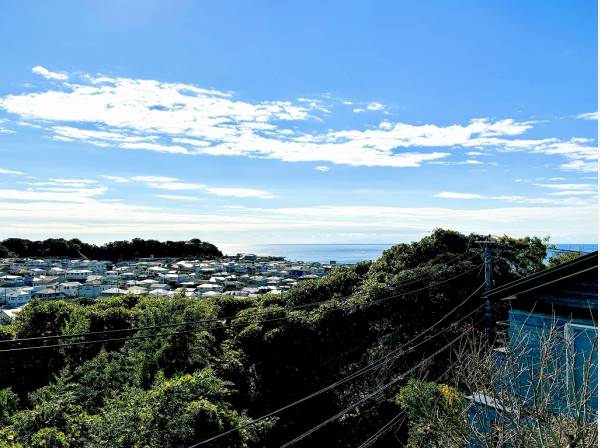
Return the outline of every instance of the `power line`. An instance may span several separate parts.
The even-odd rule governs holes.
[[[0,353],[26,351],[50,348],[61,348],[66,347],[87,345],[101,343],[123,341],[138,339],[158,338],[171,335],[186,334],[209,329],[233,328],[250,325],[247,323],[240,323],[238,324],[225,324],[208,328],[194,329],[149,335],[138,335],[116,338],[102,339],[87,341],[80,341],[61,344],[55,344],[12,348],[10,349],[0,349]],[[402,294],[387,297],[377,300],[369,302],[365,305],[370,306],[388,300],[417,292],[446,282],[459,277],[468,273],[475,269],[471,269],[458,275],[437,283],[428,287],[415,290]],[[253,323],[265,323],[291,319],[294,315],[288,315],[275,318],[260,320]],[[351,308],[355,304],[347,302],[333,309],[340,309]],[[239,318],[248,316],[236,316]],[[181,326],[186,324],[177,324]],[[221,319],[218,320],[222,323]]]
[[[441,323],[480,291],[484,284],[481,284],[478,288],[465,299],[442,317],[435,323],[412,338],[393,351],[335,382],[328,385],[306,396],[244,424],[233,428],[192,445],[187,448],[195,448],[213,441],[232,433],[246,428],[304,402],[335,388],[376,368],[395,356],[399,356],[413,350],[428,341],[442,334],[451,327],[448,327],[425,340],[413,346],[407,351],[403,351],[406,347],[431,330]],[[483,304],[465,316],[454,323],[457,324],[466,319],[482,308]]]
[[[306,431],[306,432],[287,442],[279,448],[286,448],[307,437],[321,428],[336,420],[352,409],[359,406],[370,399],[376,396],[380,393],[389,388],[401,380],[415,371],[426,362],[436,356],[464,336],[467,332],[463,332],[447,344],[417,364],[407,371],[398,376],[391,381],[378,388],[364,397],[351,404],[336,414],[332,416]]]
[[[588,254],[593,252],[581,250],[566,249],[558,248],[546,248],[547,251],[554,252],[566,253],[581,254]]]
[[[69,347],[111,342],[124,341],[140,339],[146,339],[157,338],[174,335],[194,333],[198,331],[221,328],[231,328],[243,326],[247,326],[249,323],[241,323],[237,324],[225,324],[218,327],[216,326],[207,328],[195,329],[154,334],[152,335],[136,335],[124,337],[103,339],[84,341],[71,342],[63,344],[57,344],[23,347],[19,347],[8,349],[0,349],[0,353],[25,351],[41,349]],[[262,323],[272,322],[290,319],[292,316],[285,316],[277,318],[267,319],[257,322]]]
[[[176,323],[161,324],[119,329],[113,329],[85,332],[75,334],[57,335],[41,336],[0,341],[0,344],[26,342],[33,341],[60,339],[71,339],[80,337],[118,333],[145,330],[167,328],[189,325],[193,325],[216,322],[220,322],[237,318],[241,316],[235,315],[217,318],[206,319]],[[330,299],[327,300],[294,306],[285,309],[291,311],[304,309],[338,301],[340,299]],[[437,274],[429,274],[399,285],[396,287],[404,287],[435,276]],[[443,265],[448,266],[468,253],[468,249],[464,253],[460,254]],[[272,313],[272,311],[264,311],[246,315],[247,317],[258,316]],[[474,256],[469,258],[464,261],[470,261]]]
[[[392,426],[398,421],[403,414],[403,412],[400,412],[383,426],[379,429],[371,436],[361,444],[358,448],[368,448]]]
[[[572,253],[581,254],[588,254],[593,252],[595,251],[590,251],[571,249],[545,246],[547,251],[558,252]],[[505,237],[503,237],[496,235],[491,234],[489,237],[494,238],[498,241],[494,241],[495,244],[501,245],[505,244],[504,241],[500,241]],[[574,244],[570,246],[577,246],[577,244]]]
[[[230,325],[222,323],[228,319],[235,319],[272,314],[273,310],[258,313],[254,313],[243,316],[238,315],[220,318],[150,326],[119,330],[114,329],[105,331],[81,333],[77,335],[68,335],[14,339],[10,340],[0,341],[2,343],[19,343],[33,341],[62,339],[61,336],[65,336],[69,338],[82,337],[100,334],[111,334],[124,331],[134,331],[176,327],[188,325],[197,325],[203,323],[221,323],[222,325],[214,328],[229,328],[248,324],[236,324]],[[122,338],[115,338],[75,342],[63,344],[56,344],[25,347],[19,347],[8,349],[0,349],[0,353],[27,350],[63,347],[109,342],[113,342],[121,340],[140,339],[155,337],[159,337],[164,334],[156,334],[158,335],[136,336],[130,336]],[[475,270],[478,266],[443,280],[427,286],[403,293],[390,296],[368,302],[364,305],[369,306],[381,303],[385,301],[411,294],[443,284],[465,275]],[[282,308],[285,310],[291,311],[329,303],[335,303],[339,301],[336,299],[301,305],[290,308]],[[355,305],[351,302],[344,302],[333,309],[342,309]],[[286,316],[278,318],[268,319],[260,322],[268,322],[287,319],[294,316]],[[201,331],[199,330],[190,330],[179,332],[166,333],[163,335],[181,334],[196,331]]]
[[[358,448],[367,448],[377,441],[403,414],[402,410],[401,412],[388,422],[360,445]],[[448,368],[435,380],[435,383],[439,382],[445,375],[447,375],[458,362],[458,360],[452,362]],[[482,321],[481,318],[478,323]]]

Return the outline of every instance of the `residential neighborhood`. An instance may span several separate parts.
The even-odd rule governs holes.
[[[282,294],[301,281],[320,278],[336,266],[334,260],[328,264],[287,261],[282,258],[257,256],[253,254],[240,254],[209,261],[147,258],[114,263],[99,260],[55,258],[10,258],[0,259],[0,324],[10,322],[23,306],[33,299],[51,300],[83,297],[92,299],[127,294],[143,295],[155,297],[182,295],[201,298],[222,295],[253,297],[264,294]]]

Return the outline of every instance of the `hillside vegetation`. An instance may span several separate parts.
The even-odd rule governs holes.
[[[0,328],[0,340],[60,335],[188,322],[180,326],[20,343],[0,342],[0,349],[101,339],[126,339],[93,344],[0,353],[0,447],[186,447],[288,404],[338,380],[403,344],[448,313],[483,283],[482,253],[474,242],[482,237],[441,230],[415,243],[395,245],[376,261],[338,268],[322,279],[302,282],[285,295],[250,298],[222,297],[216,299],[123,297],[86,301],[32,301],[13,325]],[[278,447],[367,394],[443,346],[463,329],[459,324],[397,360],[251,426],[202,446],[210,447]],[[293,446],[354,447],[399,411],[394,398],[402,383],[375,400],[371,400]],[[545,244],[538,238],[513,239],[504,237],[494,261],[496,283],[501,284],[544,268]],[[446,328],[480,306],[481,302],[477,294],[439,328]],[[434,378],[448,366],[446,351],[433,360],[421,377]],[[385,436],[378,446],[386,446]]]

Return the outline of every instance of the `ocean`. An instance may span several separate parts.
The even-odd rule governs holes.
[[[238,253],[251,253],[263,256],[274,256],[283,257],[290,261],[300,261],[326,263],[334,261],[338,264],[350,264],[368,260],[374,260],[380,257],[384,250],[394,245],[390,244],[258,244],[254,245],[232,244],[222,244],[218,246],[225,255],[234,255]],[[597,250],[597,244],[557,244],[558,249],[574,250],[588,252]]]

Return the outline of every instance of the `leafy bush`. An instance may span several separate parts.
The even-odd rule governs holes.
[[[465,401],[459,392],[447,385],[415,380],[410,380],[407,385],[402,388],[396,397],[396,401],[408,417],[409,422],[408,439],[408,447],[412,448],[429,447],[460,447],[463,442],[466,429]]]

